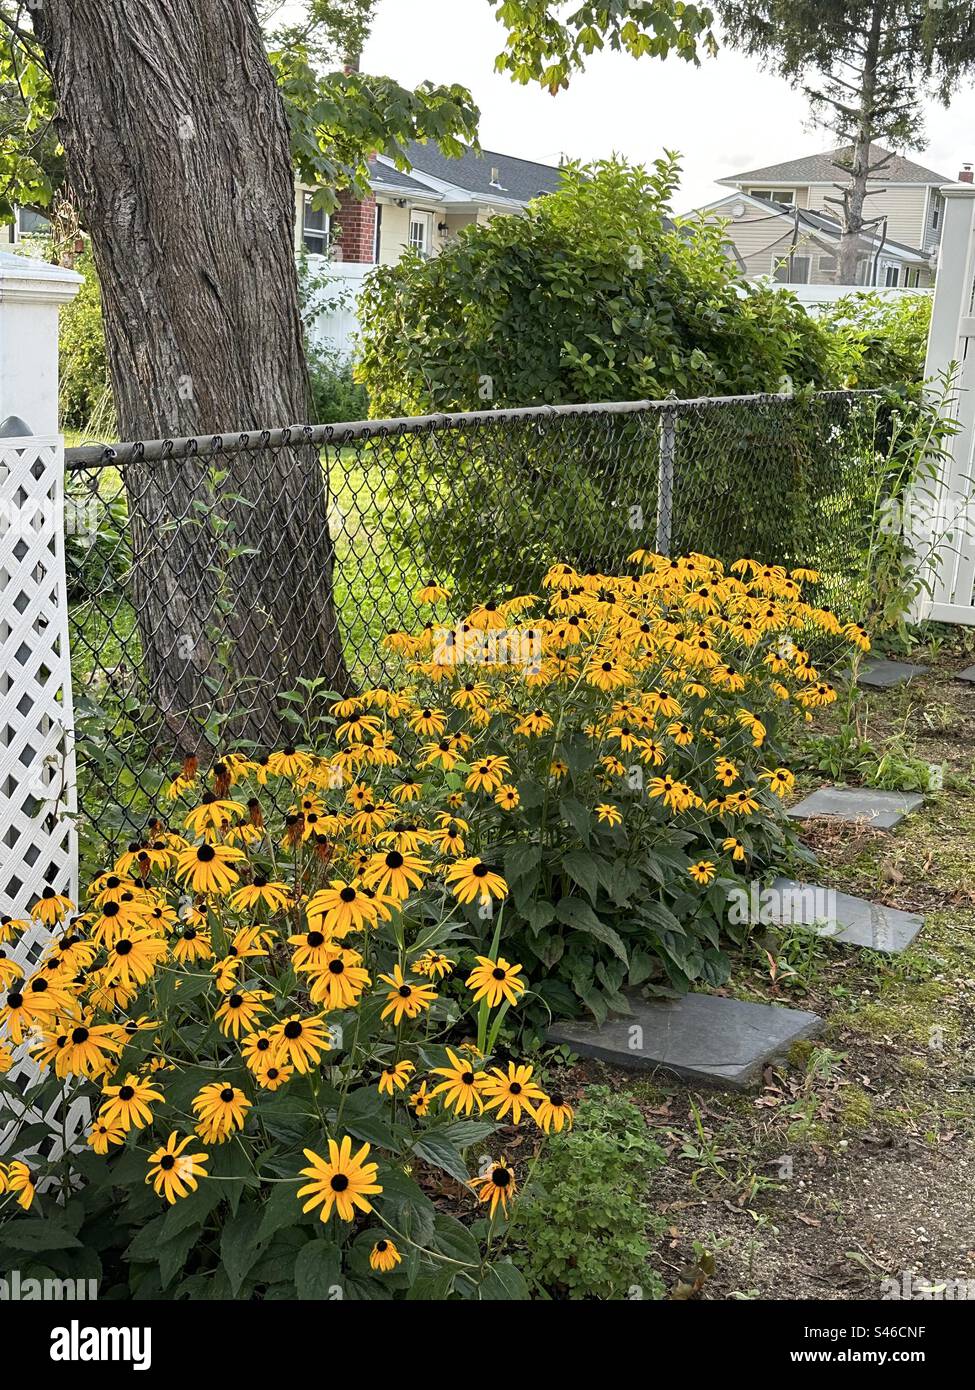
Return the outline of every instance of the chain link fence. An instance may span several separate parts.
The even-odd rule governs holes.
[[[866,581],[861,562],[864,529],[876,490],[885,405],[870,392],[832,392],[798,396],[758,396],[519,409],[76,448],[67,450],[67,555],[83,842],[120,844],[142,834],[149,819],[165,812],[161,787],[183,755],[214,758],[229,747],[260,749],[288,739],[281,712],[317,691],[394,679],[397,659],[382,645],[385,632],[431,621],[431,612],[414,595],[432,580],[450,589],[455,617],[477,602],[535,591],[550,564],[565,560],[581,571],[618,572],[636,548],[674,554],[697,550],[731,561],[747,554],[768,563],[815,566],[823,574],[818,600],[840,612],[853,609]]]

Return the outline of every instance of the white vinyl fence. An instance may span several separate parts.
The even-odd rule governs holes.
[[[914,617],[975,626],[975,486],[972,481],[975,464],[975,240],[975,187],[961,182],[941,189],[946,204],[925,371],[926,378],[936,377],[956,369],[952,413],[960,429],[949,442],[950,455],[943,466],[932,497],[916,500],[913,524],[917,552],[933,549],[934,554],[924,567],[928,590],[918,598]]]
[[[328,282],[318,297],[326,307],[307,322],[308,335],[312,343],[336,352],[343,358],[352,357],[359,326],[357,304],[360,291],[367,275],[375,268],[369,264],[334,261],[322,256],[308,256],[307,261],[309,275],[320,277]]]

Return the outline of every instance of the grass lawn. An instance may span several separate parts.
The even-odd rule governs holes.
[[[668,1165],[653,1175],[647,1206],[664,1225],[657,1265],[673,1298],[876,1299],[883,1279],[912,1269],[921,1279],[975,1278],[975,1189],[970,1180],[975,1147],[975,691],[954,678],[972,658],[950,649],[913,653],[932,673],[904,688],[860,698],[874,744],[893,743],[945,768],[944,787],[891,833],[821,821],[807,824],[802,837],[819,857],[818,882],[925,916],[925,927],[910,950],[897,958],[823,941],[799,930],[757,940],[724,994],[811,1010],[826,1020],[822,1037],[795,1045],[787,1064],[768,1069],[759,1094],[695,1093],[681,1085],[580,1061],[565,1080],[578,1093],[597,1080],[630,1094],[670,1157]],[[807,776],[799,795],[828,779]],[[818,723],[825,730],[837,719],[833,711]],[[780,972],[773,981],[767,949]]]

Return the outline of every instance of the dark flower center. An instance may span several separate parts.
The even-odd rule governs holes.
[[[197,849],[197,857],[198,861],[204,863],[211,862],[216,856],[216,852],[212,845],[204,844]]]
[[[338,1192],[345,1191],[349,1185],[349,1180],[348,1176],[342,1173],[338,1173],[333,1175],[330,1181],[330,1185],[333,1191]]]
[[[300,1037],[303,1031],[301,1022],[293,1021],[286,1024],[283,1031],[286,1038],[293,1041]]]
[[[234,1100],[234,1090],[228,1087],[221,1091],[220,1096],[221,1101],[228,1104]]]
[[[120,1088],[119,1095],[119,1099],[125,1102],[131,1101],[135,1094],[134,1088],[129,1085],[125,1085]]]

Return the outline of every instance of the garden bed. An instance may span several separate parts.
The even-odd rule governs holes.
[[[670,1160],[647,1184],[650,1209],[666,1226],[657,1248],[657,1265],[672,1298],[873,1299],[883,1296],[883,1279],[975,1280],[975,1194],[965,1177],[975,1156],[975,724],[975,689],[955,678],[972,660],[958,649],[929,647],[914,654],[931,671],[905,688],[861,695],[858,706],[878,751],[893,743],[921,761],[944,765],[944,786],[892,833],[823,821],[807,823],[802,838],[818,855],[818,882],[926,917],[923,931],[907,954],[892,957],[823,941],[796,931],[752,944],[748,966],[737,968],[725,993],[815,1011],[826,1020],[822,1038],[797,1044],[785,1065],[767,1069],[760,1093],[743,1097],[687,1089],[588,1063],[576,1066],[563,1084],[578,1092],[597,1080],[633,1097]],[[815,734],[836,729],[836,709],[818,717]],[[822,780],[807,776],[804,791]]]

